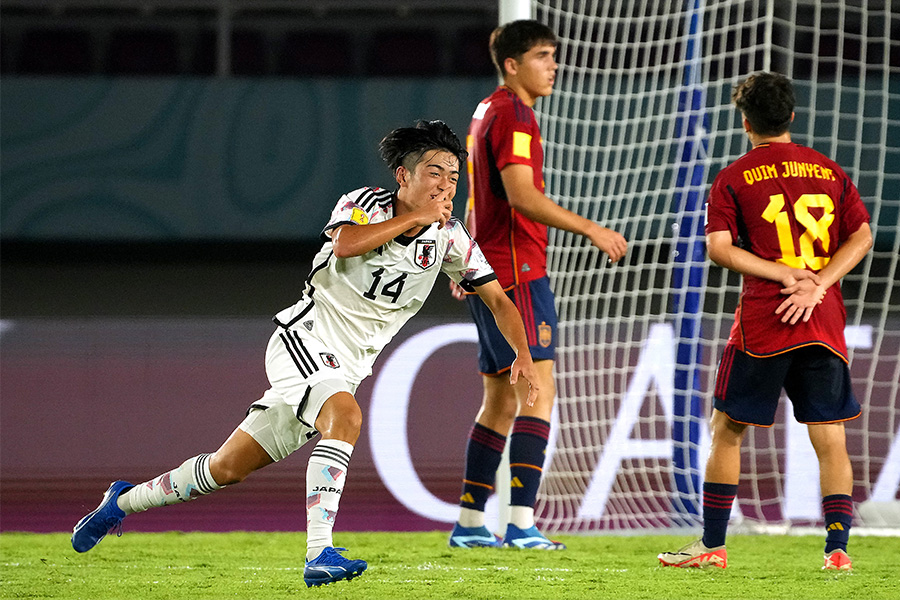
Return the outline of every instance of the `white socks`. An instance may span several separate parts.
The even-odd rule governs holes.
[[[527,529],[535,525],[534,516],[534,511],[533,507],[512,505],[510,507],[510,523],[521,529]]]
[[[333,546],[332,536],[334,521],[346,480],[346,474],[354,445],[343,441],[323,438],[313,449],[308,462],[306,481],[307,495],[307,559],[311,560],[318,556],[325,547]],[[151,508],[189,501],[198,496],[208,494],[223,487],[215,482],[210,472],[209,465],[211,454],[201,454],[186,461],[177,468],[149,481],[137,485],[119,496],[117,504],[126,515],[147,510]]]
[[[461,507],[458,522],[460,526],[468,528],[477,528],[485,525],[485,512],[469,508]]]
[[[333,546],[332,533],[336,514],[346,478],[346,474],[353,449],[353,445],[347,442],[333,439],[322,439],[317,443],[309,458],[306,480],[307,498],[307,560],[312,560],[318,556],[325,547]]]
[[[119,496],[116,504],[126,515],[147,510],[153,507],[163,506],[191,500],[196,497],[208,494],[223,487],[217,484],[210,473],[209,464],[211,454],[202,454],[187,460],[178,467],[151,480],[138,485]]]
[[[521,529],[527,529],[534,526],[534,510],[532,507],[511,505],[508,510],[510,510],[509,517],[510,522]],[[477,528],[485,525],[485,512],[467,508],[461,508],[458,521],[460,526],[470,528]]]

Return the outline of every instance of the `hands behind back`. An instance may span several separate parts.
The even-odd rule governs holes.
[[[814,308],[821,303],[826,293],[826,289],[821,283],[820,277],[815,273],[801,269],[791,269],[790,273],[782,280],[783,287],[781,293],[788,296],[775,311],[776,315],[784,313],[780,320],[784,323],[796,324],[801,318],[805,322],[810,320]]]

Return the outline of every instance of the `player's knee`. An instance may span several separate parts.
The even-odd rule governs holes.
[[[325,439],[338,439],[355,443],[361,431],[362,423],[362,412],[352,395],[341,393],[331,397],[322,408],[316,421],[316,428]]]
[[[340,439],[345,439],[350,437],[357,438],[361,432],[362,420],[362,414],[358,405],[354,402],[352,406],[348,406],[342,413],[339,425],[344,434]]]
[[[477,420],[490,428],[500,431],[507,429],[512,423],[518,414],[519,406],[517,398],[513,393],[508,395],[498,395],[492,398],[486,398]]]
[[[518,403],[515,398],[510,398],[506,401],[495,406],[495,415],[494,413],[495,420],[512,422],[516,417],[518,413]]]
[[[546,408],[546,410],[551,410],[555,401],[556,395],[556,390],[554,381],[551,377],[548,381],[542,382],[535,405],[539,405]]]
[[[251,471],[236,462],[236,461],[214,455],[210,461],[210,473],[217,484],[221,486],[232,485],[241,482],[248,476]]]

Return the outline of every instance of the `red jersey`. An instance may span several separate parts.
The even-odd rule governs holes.
[[[504,289],[546,276],[547,227],[516,212],[510,205],[499,172],[506,166],[513,163],[531,166],[534,174],[534,186],[544,193],[542,138],[533,110],[524,104],[514,92],[501,85],[476,108],[467,134],[470,231],[494,270]]]
[[[764,259],[817,272],[827,264],[840,245],[869,220],[869,215],[853,183],[836,163],[812,149],[791,143],[773,143],[758,146],[721,171],[712,186],[707,207],[706,233],[729,230],[736,243],[739,239],[743,248]],[[821,304],[815,308],[809,321],[792,324],[782,323],[775,311],[786,297],[780,293],[780,282],[744,275],[742,291],[728,343],[753,356],[768,356],[809,344],[823,345],[847,360],[845,336],[846,312],[838,282],[828,290]]]

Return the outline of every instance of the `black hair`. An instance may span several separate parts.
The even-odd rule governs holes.
[[[393,173],[401,164],[411,171],[426,152],[433,150],[446,151],[456,156],[461,165],[466,162],[467,152],[457,136],[443,121],[437,120],[428,121],[419,119],[413,127],[403,127],[395,129],[385,136],[380,143],[379,147],[382,159],[387,163]]]
[[[791,123],[795,100],[792,84],[788,78],[781,74],[769,72],[758,72],[750,75],[734,87],[731,97],[732,101],[748,121],[754,133],[766,136],[778,136],[788,131]]]
[[[546,25],[534,20],[517,20],[498,27],[491,33],[489,45],[492,60],[501,78],[505,76],[503,64],[508,57],[520,61],[523,55],[536,46],[544,44],[556,47],[558,43],[557,37],[553,30]]]

